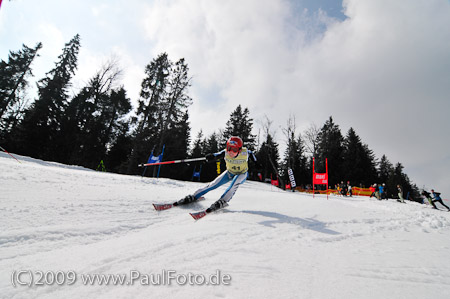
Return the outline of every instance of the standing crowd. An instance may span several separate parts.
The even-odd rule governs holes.
[[[433,209],[438,209],[435,203],[440,203],[444,207],[450,212],[450,208],[444,203],[441,197],[440,198],[441,193],[433,191],[435,190],[431,188],[431,193],[424,190],[422,191],[421,195],[432,205]],[[388,198],[387,194],[388,194],[385,183],[380,184],[374,183],[376,184],[371,185],[369,189],[371,193],[370,198],[374,197],[379,200],[387,200]],[[352,187],[349,181],[345,184],[342,180],[341,183],[334,185],[338,196],[347,196],[351,197],[353,195],[352,191]],[[418,201],[413,199],[408,192],[405,198],[404,192],[402,187],[399,183],[396,187],[397,188],[396,192],[398,198],[397,201],[405,204],[405,200]],[[422,202],[422,200],[419,201]]]

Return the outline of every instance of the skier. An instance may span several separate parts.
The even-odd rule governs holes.
[[[397,187],[398,191],[398,195],[399,199],[396,201],[400,202],[405,203],[403,196],[403,192],[402,188],[398,183]]]
[[[434,203],[431,197],[431,194],[428,192],[424,190],[423,190],[421,194],[424,196],[433,207],[433,209],[437,209],[437,208]]]
[[[431,189],[432,198],[433,198],[432,202],[435,203],[433,202],[438,202],[442,205],[447,208],[448,211],[450,211],[450,209],[447,205],[446,206],[443,202],[440,196],[440,193],[439,192],[435,192],[434,189]]]
[[[206,157],[207,161],[217,160],[221,158],[224,158],[227,170],[220,175],[206,186],[197,190],[191,195],[189,195],[173,204],[175,206],[187,204],[196,201],[205,194],[231,181],[231,183],[223,195],[204,212],[209,213],[227,206],[240,184],[244,183],[248,176],[248,159],[250,156],[255,163],[256,159],[253,152],[244,147],[241,137],[231,136],[226,143],[226,149],[214,154],[208,154]]]

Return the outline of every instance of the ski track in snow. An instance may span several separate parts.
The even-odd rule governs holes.
[[[193,220],[188,213],[206,208],[219,198],[225,188],[220,188],[207,194],[205,200],[191,205],[158,212],[153,210],[152,202],[170,203],[194,191],[204,184],[97,172],[78,167],[20,157],[21,165],[1,152],[0,160],[0,298],[183,298],[435,298],[447,298],[450,293],[450,213],[433,210],[429,206],[410,202],[402,204],[393,200],[381,201],[360,197],[351,198],[315,196],[282,191],[266,184],[248,181],[241,186],[227,208],[197,221]],[[180,274],[192,273],[207,276],[219,271],[232,276],[231,285],[176,285],[144,286],[137,283],[131,286],[98,285],[84,286],[79,279],[74,285],[24,286],[12,287],[11,272],[25,269],[33,271],[74,271],[78,274],[128,274],[133,269],[149,275],[170,270]]]

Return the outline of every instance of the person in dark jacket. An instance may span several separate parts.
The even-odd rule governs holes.
[[[433,201],[430,193],[424,190],[423,190],[421,194],[424,196],[433,207],[433,209],[437,209],[437,208],[434,203]]]

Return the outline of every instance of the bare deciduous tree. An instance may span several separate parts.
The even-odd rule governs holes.
[[[305,138],[305,144],[307,151],[313,155],[314,156],[316,156],[318,143],[318,137],[320,130],[317,126],[316,124],[312,123],[308,129],[306,130],[304,134]]]

